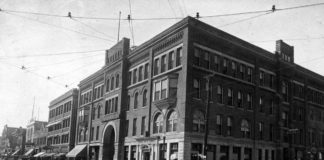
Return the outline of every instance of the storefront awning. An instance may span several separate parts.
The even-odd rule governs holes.
[[[40,152],[35,155],[33,156],[35,157],[39,157],[44,154],[46,153],[44,152]]]
[[[45,153],[40,156],[38,157],[51,157],[57,153]]]
[[[31,156],[33,154],[34,150],[35,149],[31,149],[27,151],[24,155],[25,156]]]
[[[18,155],[18,154],[20,151],[20,149],[16,150],[12,155],[11,153],[12,156],[17,155]]]
[[[58,153],[53,156],[55,157],[62,157],[66,155],[66,153]]]
[[[81,155],[82,153],[83,152],[84,152],[87,145],[78,145],[74,147],[70,152],[66,154],[66,157],[77,157]]]

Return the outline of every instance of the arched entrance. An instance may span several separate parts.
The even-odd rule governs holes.
[[[115,146],[115,131],[114,129],[110,124],[106,129],[104,133],[103,146],[103,151],[102,155],[103,153],[102,159],[105,160],[113,160],[114,158],[115,148],[114,144]]]

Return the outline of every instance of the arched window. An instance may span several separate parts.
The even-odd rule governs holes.
[[[116,77],[116,88],[120,87],[119,86],[119,74],[117,74]]]
[[[161,115],[160,113],[156,115],[154,119],[154,122],[153,133],[162,133],[163,125],[163,118],[162,113]]]
[[[172,132],[177,130],[177,118],[178,120],[177,113],[174,111],[172,111],[169,115],[167,119],[167,132]]]
[[[147,105],[147,90],[144,90],[143,95],[143,107]]]
[[[250,136],[250,125],[248,120],[244,119],[241,121],[241,129],[242,137],[247,138],[251,137]]]
[[[193,126],[192,130],[196,132],[204,132],[205,130],[205,123],[204,114],[200,111],[195,111],[193,117],[193,124],[192,128]]]
[[[109,89],[113,90],[114,88],[114,86],[115,80],[113,76],[111,79],[111,88]]]
[[[134,109],[137,109],[138,107],[138,92],[136,92],[134,98]]]

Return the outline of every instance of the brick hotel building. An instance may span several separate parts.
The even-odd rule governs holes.
[[[324,144],[324,81],[323,77],[294,63],[294,48],[279,39],[276,43],[276,53],[269,52],[191,17],[187,17],[136,48],[130,50],[129,39],[123,39],[106,52],[105,63],[102,68],[80,82],[79,102],[76,137],[76,145],[72,157],[83,157],[87,156],[92,159],[127,160],[197,160],[203,149],[204,129],[209,128],[207,152],[207,160],[277,160],[306,158],[312,156],[321,157]],[[210,95],[209,123],[205,125],[206,87],[206,76],[210,76]]]

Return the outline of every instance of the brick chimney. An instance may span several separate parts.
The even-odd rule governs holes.
[[[283,40],[277,40],[276,43],[276,54],[279,58],[280,60],[292,63],[294,63],[294,47],[287,44],[288,43],[283,42]]]

